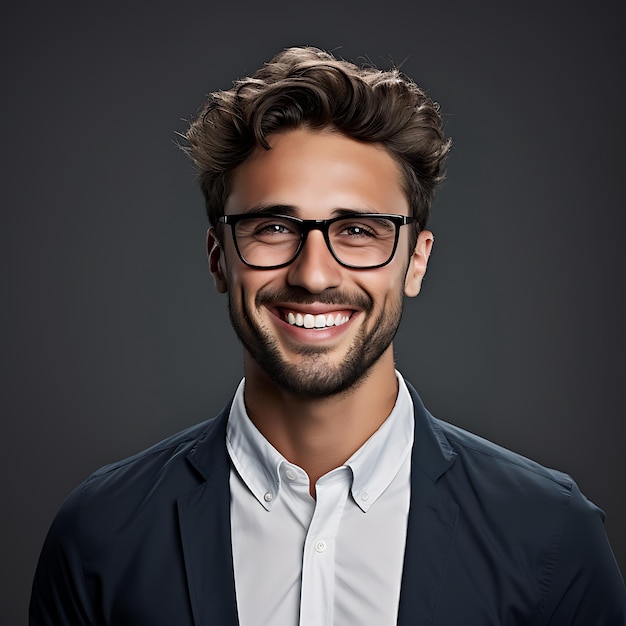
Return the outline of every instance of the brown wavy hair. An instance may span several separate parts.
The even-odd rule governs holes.
[[[403,184],[411,209],[421,228],[427,223],[435,190],[445,176],[445,161],[452,142],[444,136],[439,107],[413,81],[396,69],[385,71],[372,67],[359,67],[314,47],[297,47],[284,50],[250,76],[235,81],[231,90],[212,92],[184,135],[187,145],[182,148],[194,161],[210,222],[215,226],[230,192],[230,183],[233,170],[248,158],[257,147],[269,149],[268,137],[275,131],[305,127],[314,130],[330,127],[355,140],[382,144],[399,165],[403,175]]]

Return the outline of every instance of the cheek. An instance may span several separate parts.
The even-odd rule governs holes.
[[[403,293],[404,285],[407,272],[407,263],[405,258],[396,255],[390,263],[386,266],[377,270],[372,270],[370,276],[363,276],[363,280],[360,283],[361,288],[368,292],[375,299],[385,300],[396,298],[398,293]]]
[[[387,272],[381,272],[386,268],[381,268],[379,275],[371,276],[369,280],[365,279],[357,283],[359,289],[366,293],[373,303],[373,308],[372,312],[375,319],[379,319],[384,318],[385,313],[393,314],[401,303],[403,299],[404,289],[404,274],[399,271]],[[376,269],[371,272],[375,273]]]
[[[256,310],[256,298],[258,293],[265,289],[276,291],[285,285],[284,276],[281,277],[280,270],[271,271],[255,270],[247,267],[241,263],[235,266],[231,266],[231,270],[229,274],[229,283],[231,290],[234,294],[235,300],[241,302],[247,311],[254,313]]]

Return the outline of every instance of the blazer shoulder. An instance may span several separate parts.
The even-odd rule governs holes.
[[[519,486],[527,488],[534,484],[547,490],[568,493],[573,489],[575,482],[570,475],[561,471],[547,467],[533,460],[452,424],[431,416],[435,429],[439,429],[459,458],[465,469],[470,472],[475,471],[482,480],[490,475],[500,480],[505,475],[509,475],[521,482]]]
[[[35,624],[42,614],[56,614],[54,623],[73,624],[100,623],[99,613],[105,597],[114,597],[118,589],[127,588],[129,572],[140,572],[145,579],[160,571],[172,572],[181,567],[178,512],[179,502],[192,493],[203,494],[212,473],[221,468],[220,477],[228,476],[228,463],[223,431],[228,413],[227,407],[220,415],[186,429],[134,455],[96,470],[67,497],[56,514],[44,543],[34,579],[31,604],[31,618]],[[228,488],[227,479],[211,481],[212,494],[221,496]],[[205,467],[199,469],[197,457],[204,459]]]
[[[516,586],[523,578],[532,592],[529,597],[538,598],[536,606],[538,623],[560,624],[626,624],[626,590],[604,529],[604,512],[585,497],[572,477],[563,472],[552,469],[458,427],[428,415],[432,427],[454,452],[455,461],[437,483],[459,506],[459,521],[456,532],[457,544],[476,574],[484,550],[492,550],[491,556],[498,562],[498,577],[503,586],[508,579]],[[476,546],[473,538],[479,538]]]
[[[105,465],[96,470],[85,480],[85,484],[97,481],[108,475],[128,469],[138,468],[143,465],[165,463],[169,459],[189,452],[209,427],[218,417],[214,417],[191,426],[168,437],[132,455]]]
[[[165,508],[172,507],[178,498],[188,493],[204,482],[210,470],[224,470],[228,463],[224,439],[220,434],[224,428],[228,412],[226,408],[220,415],[192,426],[163,440],[136,454],[104,466],[94,472],[71,492],[61,506],[53,525],[58,530],[76,525],[79,519],[82,536],[88,535],[95,540],[101,540],[125,527],[129,519],[141,512],[143,516],[151,512],[157,515]],[[196,456],[202,456],[209,471],[198,470]]]
[[[602,525],[605,513],[583,495],[572,477],[561,471],[546,467],[532,460],[449,423],[433,418],[433,428],[439,430],[455,454],[455,462],[441,478],[440,486],[454,498],[473,522],[484,531],[491,531],[496,534],[504,532],[508,539],[527,546],[529,553],[538,546],[554,546],[555,538],[562,537],[566,527],[581,539],[586,535],[589,523]]]

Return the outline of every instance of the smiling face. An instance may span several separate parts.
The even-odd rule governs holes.
[[[210,265],[218,290],[229,294],[229,308],[232,324],[245,349],[246,377],[263,373],[282,389],[306,397],[324,397],[345,391],[364,379],[381,360],[393,370],[392,341],[401,318],[403,293],[412,296],[418,294],[432,243],[432,233],[421,231],[415,251],[409,251],[410,226],[402,227],[395,256],[387,266],[370,270],[355,270],[340,266],[330,253],[320,231],[311,231],[301,252],[292,264],[279,269],[261,270],[247,267],[237,255],[230,226],[225,226],[220,242],[212,228],[209,233]],[[231,215],[279,207],[275,212],[305,219],[328,219],[346,211],[409,215],[409,206],[403,189],[399,167],[386,150],[379,145],[361,143],[334,132],[299,129],[270,135],[271,151],[259,149],[234,171],[231,191],[225,207],[225,215]]]

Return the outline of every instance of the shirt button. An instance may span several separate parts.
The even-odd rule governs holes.
[[[367,501],[369,499],[369,495],[367,491],[364,491],[361,496],[362,501]]]
[[[266,492],[264,495],[264,500],[267,502],[271,502],[272,498],[272,496],[271,492]]]
[[[289,480],[295,480],[296,478],[296,474],[293,469],[289,468],[286,471],[286,475]]]
[[[320,553],[324,552],[326,548],[326,544],[325,541],[321,540],[322,541],[318,541],[315,545],[315,550],[319,553]]]

